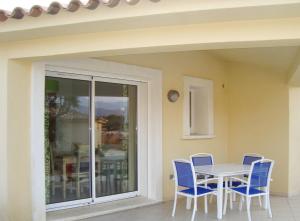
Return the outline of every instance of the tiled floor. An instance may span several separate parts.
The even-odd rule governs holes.
[[[171,216],[172,204],[173,202],[171,201],[150,206],[130,210],[123,212],[86,219],[83,221],[189,221],[191,217],[192,211],[185,209],[185,200],[180,200],[177,208],[176,215],[173,219]],[[272,207],[273,217],[272,219],[268,218],[267,212],[259,207],[257,199],[253,201],[251,210],[252,212],[252,221],[271,221],[269,220],[278,221],[300,221],[300,197],[296,197],[288,199],[283,197],[272,197],[271,200]],[[206,216],[203,210],[202,199],[200,199],[201,203],[197,212],[196,215],[195,221],[211,221],[216,220],[216,209],[215,202],[209,205],[209,212]],[[233,210],[228,210],[226,216],[222,219],[225,221],[247,221],[247,214],[244,207],[242,212],[239,212],[237,203],[235,203]]]

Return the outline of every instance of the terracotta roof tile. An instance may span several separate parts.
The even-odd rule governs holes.
[[[58,14],[61,10],[63,10],[71,12],[75,12],[80,8],[85,8],[90,10],[94,10],[95,9],[101,4],[110,7],[114,7],[119,4],[120,1],[123,1],[130,5],[134,5],[138,3],[140,0],[90,0],[85,4],[84,4],[79,0],[72,0],[66,5],[64,5],[56,1],[54,1],[47,7],[46,8],[39,5],[35,5],[33,6],[28,10],[25,9],[21,7],[16,7],[12,12],[0,9],[0,22],[3,22],[10,18],[15,19],[21,19],[25,17],[25,16],[38,17],[45,13],[49,14],[54,15]],[[159,0],[150,0],[148,1],[157,2],[161,0]]]

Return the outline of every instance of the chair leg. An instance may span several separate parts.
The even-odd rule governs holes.
[[[213,199],[213,195],[211,195],[210,198],[209,203],[211,204]]]
[[[225,189],[224,205],[223,208],[223,215],[226,215],[227,206],[228,196],[228,192],[229,194],[228,190]]]
[[[193,212],[192,216],[191,221],[194,221],[196,210],[197,212],[197,197],[194,197],[194,205]]]
[[[248,217],[248,221],[251,221],[251,215],[250,210],[251,202],[251,198],[250,197],[246,197],[247,212]]]
[[[271,195],[267,194],[268,205],[268,209],[269,217],[272,218],[272,213],[270,200],[270,196]]]
[[[204,206],[205,214],[209,213],[208,212],[208,208],[207,201],[208,203],[207,199],[207,195],[205,195],[204,198]],[[205,183],[205,188],[207,188],[207,183]],[[209,178],[207,177],[209,176],[205,176],[205,179]]]
[[[205,214],[209,213],[208,212],[208,206],[207,201],[208,203],[207,196],[206,194],[204,197],[204,206]]]
[[[242,211],[243,203],[243,196],[240,196],[239,209],[241,211]]]
[[[233,208],[233,193],[234,192],[230,191],[229,192],[230,196],[229,194],[230,200],[230,210],[234,209]],[[229,182],[231,189],[233,187],[232,183],[233,183],[232,179],[231,178]]]
[[[235,203],[236,199],[236,193],[233,193],[233,200]]]
[[[177,201],[177,193],[175,192],[174,202],[173,207],[172,215],[174,218],[176,209]]]
[[[262,207],[262,203],[261,196],[258,196],[259,203],[260,207]]]
[[[187,196],[186,203],[186,209],[188,210],[192,209],[191,208],[192,199],[188,197]]]
[[[229,195],[230,197],[230,210],[234,209],[233,208],[233,193],[231,190],[229,194],[231,195]]]

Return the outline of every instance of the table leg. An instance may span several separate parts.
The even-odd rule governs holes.
[[[217,196],[217,217],[220,221],[222,219],[222,215],[223,209],[222,210],[223,198],[223,177],[219,176],[221,177],[218,177],[218,181]]]

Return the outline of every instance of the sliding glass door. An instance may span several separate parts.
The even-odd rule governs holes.
[[[138,86],[118,83],[103,82],[95,81],[95,95],[94,99],[95,107],[95,157],[96,179],[96,197],[100,197],[137,191],[137,135],[136,131],[137,125],[136,121],[137,117],[137,87]]]
[[[138,189],[137,128],[137,102],[138,88],[137,84],[118,80],[95,78],[91,76],[81,76],[55,72],[47,72],[45,87],[45,177],[47,209],[57,209],[82,203],[90,203],[126,197],[128,193],[136,194]]]
[[[71,201],[91,198],[91,171],[90,162],[91,158],[90,153],[90,112],[90,102],[91,81],[70,79],[54,77],[47,77],[45,88],[45,166],[46,200],[47,204],[51,204]]]

